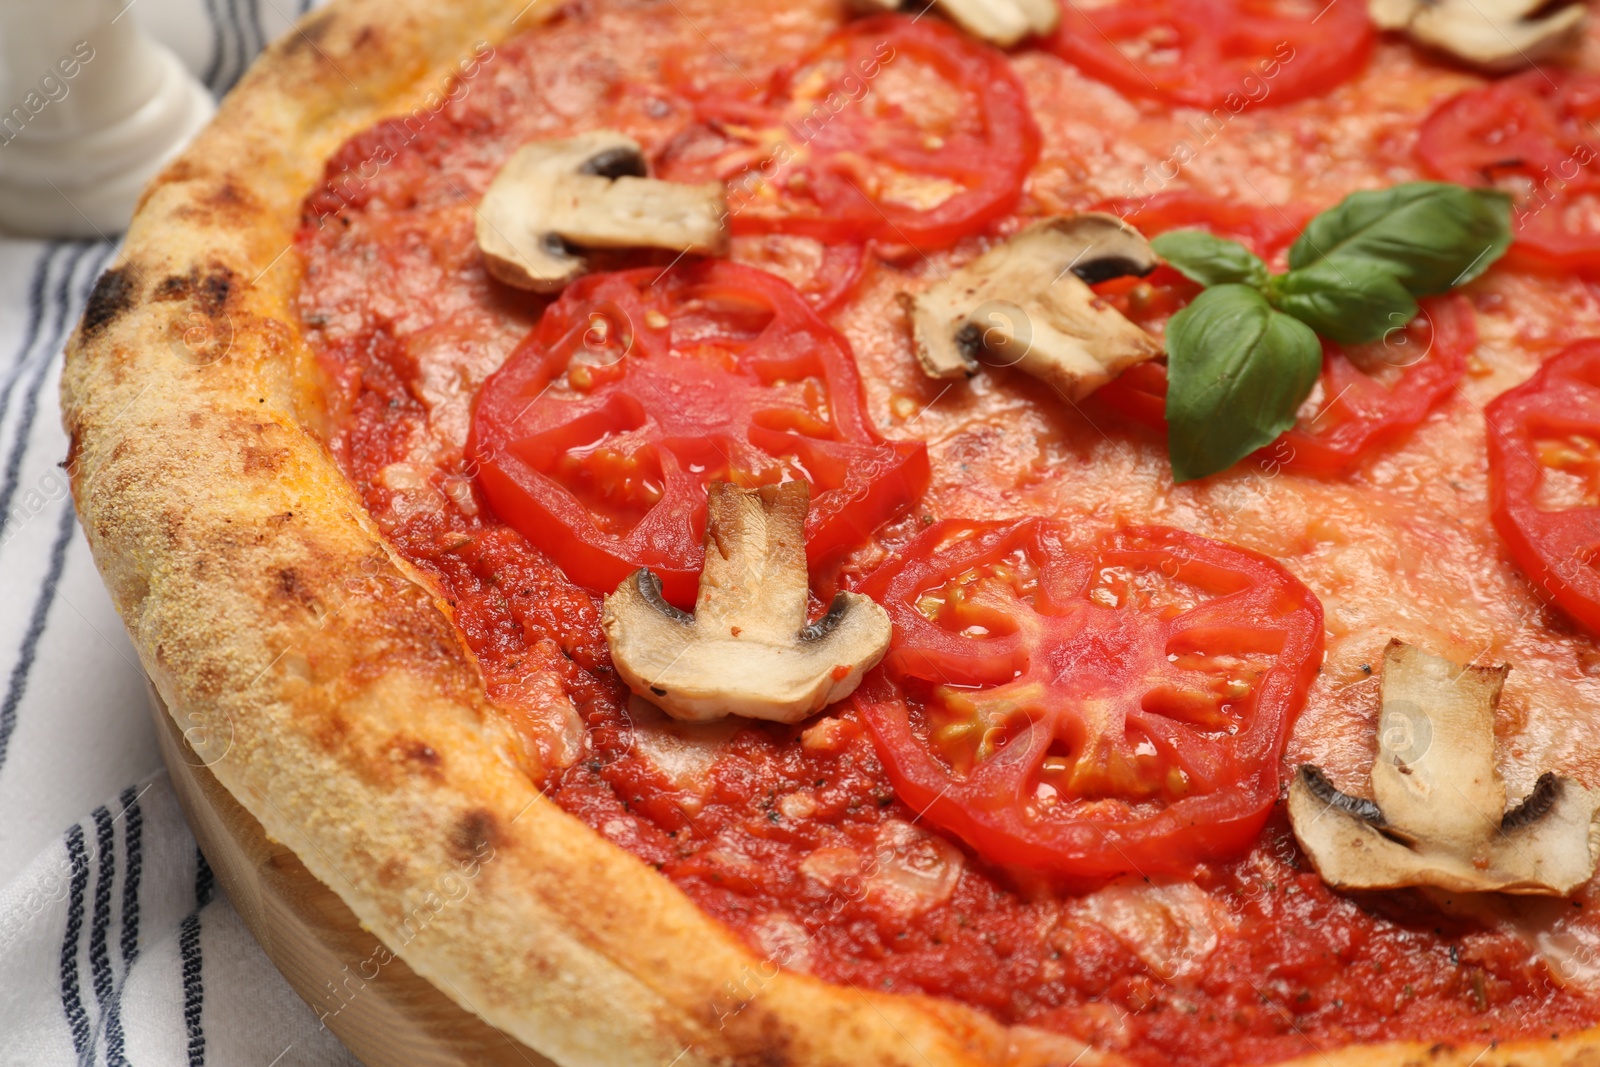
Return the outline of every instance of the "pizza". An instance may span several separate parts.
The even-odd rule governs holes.
[[[196,142],[154,182],[72,340],[62,389],[75,499],[96,560],[154,685],[209,770],[394,952],[464,1009],[563,1065],[1584,1064],[1600,1061],[1600,732],[1600,186],[1591,139],[1600,104],[1600,39],[1581,6],[1266,0],[953,0],[907,9],[824,0],[337,1],[268,49]]]

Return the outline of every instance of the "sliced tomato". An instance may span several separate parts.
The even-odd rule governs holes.
[[[661,577],[666,598],[682,606],[692,605],[703,555],[707,483],[722,479],[749,486],[804,478],[813,490],[807,533],[808,558],[815,566],[857,546],[921,495],[930,475],[923,444],[883,441],[866,414],[859,375],[847,342],[815,314],[791,284],[759,270],[725,261],[698,261],[663,270],[652,268],[591,275],[573,283],[480,391],[467,446],[480,484],[498,515],[555,560],[574,582],[609,592],[632,570],[646,565]]]
[[[1256,455],[1262,466],[1325,476],[1338,475],[1406,436],[1452,393],[1466,372],[1466,359],[1477,343],[1475,316],[1469,303],[1459,296],[1425,299],[1419,316],[1373,344],[1345,347],[1325,340],[1322,375],[1296,426]],[[1112,202],[1103,209],[1119,211],[1146,235],[1186,228],[1203,229],[1246,245],[1270,265],[1279,268],[1309,214],[1301,209],[1258,208],[1216,201],[1186,193],[1152,200],[1129,212],[1127,203]],[[1148,328],[1157,328],[1199,292],[1198,286],[1164,266],[1143,280],[1100,287],[1131,319]],[[1159,362],[1137,365],[1095,393],[1101,404],[1165,436],[1166,367]]]
[[[826,244],[820,267],[801,291],[813,308],[821,314],[831,311],[852,296],[859,287],[867,271],[868,259],[866,248],[860,243]]]
[[[1200,108],[1225,108],[1234,113],[1256,106],[1275,106],[1327,93],[1365,69],[1376,36],[1363,4],[1306,2],[1302,0],[1120,0],[1097,7],[1064,0],[1061,25],[1048,47],[1090,76],[1129,95]]]
[[[776,274],[794,284],[815,311],[826,315],[848,301],[857,291],[868,272],[872,258],[864,244],[857,242],[825,243],[794,235],[772,234],[743,241],[735,254],[739,261]]]
[[[1595,173],[1594,121],[1600,118],[1600,74],[1539,68],[1462,92],[1438,105],[1421,126],[1416,147],[1417,158],[1433,176],[1462,184],[1502,186],[1516,198],[1513,244],[1507,261],[1527,268],[1560,271],[1593,271],[1600,268],[1600,176]]]
[[[1458,295],[1423,300],[1421,313],[1407,326],[1370,345],[1345,347],[1323,340],[1324,360],[1319,386],[1297,424],[1264,452],[1286,469],[1322,475],[1337,475],[1404,438],[1453,393],[1465,374],[1467,357],[1477,345],[1476,318],[1469,302]]]
[[[1165,411],[1168,382],[1167,369],[1164,363],[1152,360],[1131,367],[1094,394],[1096,402],[1134,422],[1157,432],[1165,440],[1168,432]]]
[[[673,141],[657,164],[661,176],[677,180],[720,179],[729,182],[730,226],[734,233],[792,232],[831,242],[875,239],[929,249],[947,246],[1011,212],[1038,154],[1040,137],[1021,84],[1003,53],[963,34],[938,19],[885,15],[851,22],[791,68],[779,73],[769,90],[754,101],[721,95],[699,101],[701,124]]]
[[[1529,381],[1497,397],[1486,408],[1491,508],[1494,524],[1511,549],[1513,558],[1541,594],[1596,635],[1600,635],[1600,338],[1576,342],[1545,363]]]
[[[1322,608],[1314,595],[1277,562],[1249,550],[1167,527],[1128,527],[1091,542],[1076,541],[1067,522],[1033,519],[1015,523],[938,523],[866,580],[862,589],[889,610],[895,628],[889,653],[854,696],[900,796],[930,822],[956,834],[992,863],[1088,882],[1125,874],[1186,876],[1197,863],[1234,856],[1252,843],[1278,797],[1284,742],[1323,658]]]

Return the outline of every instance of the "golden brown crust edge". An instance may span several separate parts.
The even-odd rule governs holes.
[[[730,1064],[949,1067],[1115,1062],[1066,1040],[1006,1029],[959,1004],[867,993],[790,973],[749,953],[664,878],[540,797],[510,757],[510,737],[486,704],[471,656],[427,584],[385,543],[321,444],[314,366],[289,307],[299,279],[291,246],[303,198],[320,178],[323,160],[356,130],[421,104],[481,39],[496,43],[554,6],[544,0],[340,0],[266,51],[203,134],[148,190],[116,266],[98,283],[69,349],[62,391],[75,499],[94,556],[144,665],[181,728],[227,788],[377,935],[461,1006],[565,1065]],[[1555,1040],[1489,1049],[1402,1043],[1313,1055],[1305,1063],[1600,1067],[1600,1029]]]

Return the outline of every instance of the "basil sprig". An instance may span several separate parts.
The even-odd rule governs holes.
[[[1188,481],[1224,470],[1291,427],[1321,368],[1320,335],[1343,344],[1370,343],[1409,323],[1418,311],[1417,298],[1446,292],[1477,277],[1504,254],[1512,239],[1510,199],[1502,193],[1437,182],[1418,182],[1353,194],[1311,220],[1289,252],[1289,271],[1275,275],[1244,245],[1199,231],[1172,231],[1155,237],[1150,244],[1175,269],[1207,288],[1186,308],[1174,315],[1167,328],[1169,449],[1175,482]]]
[[[1167,338],[1169,357],[1167,412],[1171,465],[1175,481],[1182,482],[1227,468],[1243,456],[1267,444],[1294,424],[1296,409],[1318,379],[1322,356],[1321,345],[1311,327],[1273,307],[1256,287],[1231,282],[1209,288],[1169,320]]]
[[[1178,230],[1162,234],[1153,239],[1152,246],[1170,265],[1192,280],[1204,286],[1238,283],[1261,287],[1268,281],[1269,273],[1264,262],[1243,245],[1199,230]]]
[[[1370,260],[1339,264],[1324,260],[1270,279],[1266,290],[1273,305],[1300,320],[1320,334],[1342,344],[1357,344],[1376,340],[1390,329],[1407,324],[1419,310],[1415,297],[1396,276]]]
[[[1342,267],[1369,263],[1387,270],[1416,297],[1440,294],[1474,279],[1505,253],[1511,241],[1510,198],[1506,193],[1435,182],[1415,182],[1379,190],[1354,193],[1310,221],[1288,253],[1291,272],[1324,263]]]

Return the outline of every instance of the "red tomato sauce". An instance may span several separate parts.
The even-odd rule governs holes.
[[[1248,855],[1165,886],[1130,879],[1089,894],[1061,894],[994,870],[923,826],[892,790],[867,733],[846,704],[798,727],[739,724],[702,728],[692,742],[630,699],[610,667],[598,602],[492,514],[464,455],[473,396],[530,328],[548,300],[500,288],[485,276],[474,244],[472,205],[518,143],[596,128],[624,129],[655,158],[696,119],[696,97],[749,95],[843,20],[835,3],[748,2],[734,20],[710,0],[657,4],[598,0],[571,4],[552,23],[480,54],[439,110],[359,134],[328,162],[328,184],[308,198],[297,250],[305,273],[297,308],[326,378],[332,451],[398,549],[435,579],[482,666],[489,693],[525,737],[524,766],[562,807],[662,872],[706,911],[779,966],[858,987],[955,997],[1007,1022],[1056,1031],[1143,1065],[1267,1062],[1403,1033],[1470,1046],[1567,1032],[1598,1020],[1599,892],[1514,912],[1471,912],[1406,892],[1369,899],[1333,894],[1311,870],[1278,810]],[[1482,338],[1461,391],[1394,449],[1337,480],[1243,469],[1174,488],[1162,444],[1135,425],[1059,405],[1024,378],[997,371],[949,388],[918,373],[894,294],[924,286],[983,247],[970,239],[943,253],[874,245],[858,286],[829,313],[858,356],[869,414],[888,438],[927,441],[934,477],[923,504],[842,565],[850,582],[937,518],[1071,516],[1089,536],[1118,522],[1162,522],[1273,555],[1317,594],[1326,612],[1328,658],[1289,741],[1285,765],[1314,760],[1346,788],[1359,789],[1371,759],[1376,663],[1392,635],[1465,659],[1515,664],[1502,704],[1501,740],[1514,793],[1548,768],[1600,785],[1591,719],[1600,704],[1600,651],[1541,605],[1490,526],[1481,405],[1525,378],[1568,340],[1600,332],[1600,292],[1581,280],[1534,279],[1502,268],[1468,289]],[[1033,217],[1173,189],[1316,210],[1354,189],[1414,178],[1415,129],[1434,103],[1479,81],[1391,42],[1379,44],[1365,73],[1323,98],[1214,114],[1125,97],[1040,48],[1011,55],[1042,134],[1041,158],[1004,233]],[[738,236],[733,256],[826,290],[827,250],[805,236]],[[1569,949],[1553,963],[1512,930],[1520,922]],[[918,97],[889,62],[871,91]],[[599,266],[664,265],[671,257],[623,253]]]

